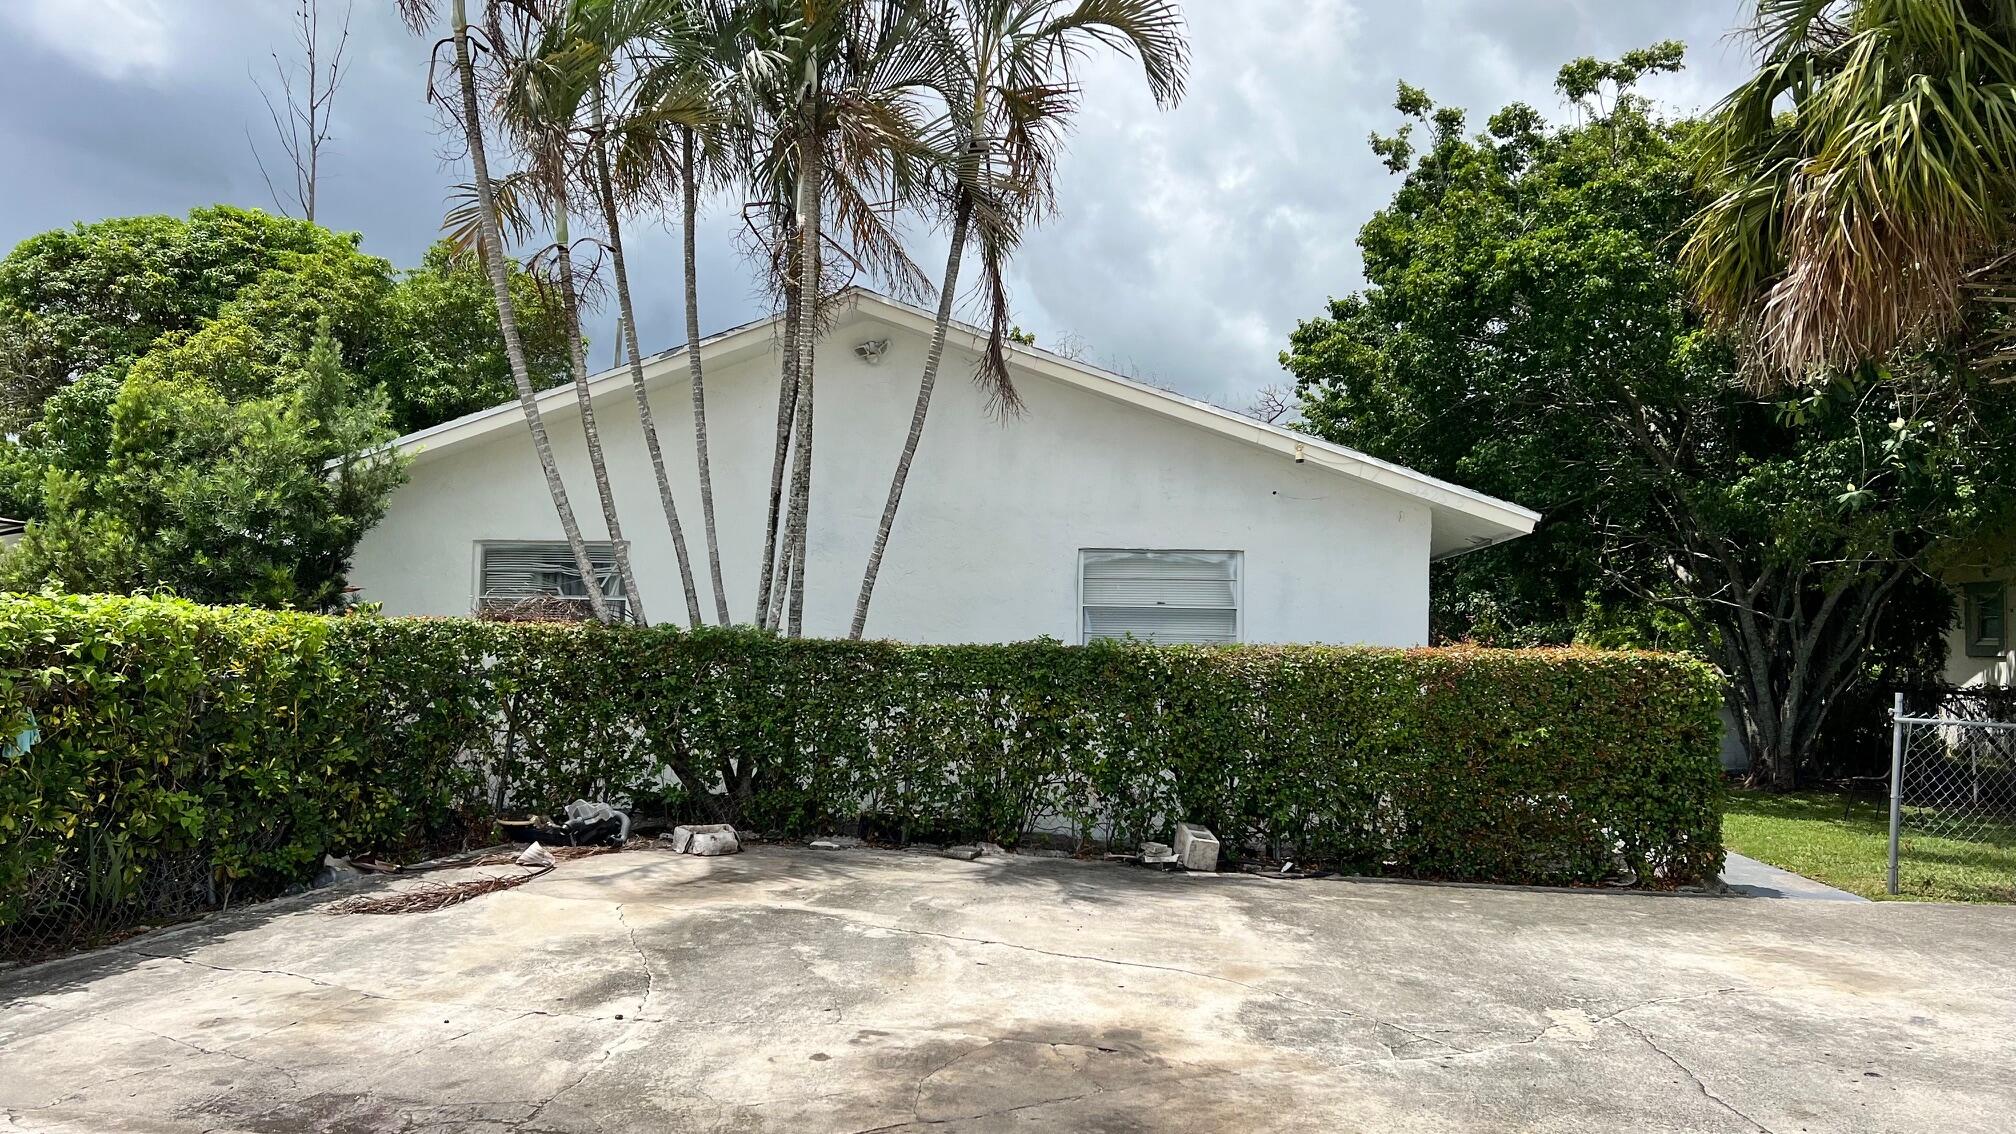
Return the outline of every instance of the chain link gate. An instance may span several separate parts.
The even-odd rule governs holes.
[[[1899,692],[1893,706],[1893,744],[1891,765],[1887,893],[1898,895],[1900,850],[1906,837],[1912,835],[1981,843],[2016,843],[2016,722],[1988,719],[1988,707],[1954,700],[1939,705],[1936,716],[1907,716],[1904,693]],[[2016,891],[2016,872],[2008,882]]]

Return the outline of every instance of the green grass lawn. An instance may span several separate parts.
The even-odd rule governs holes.
[[[1890,899],[1886,891],[1888,820],[1887,801],[1857,795],[1850,803],[1834,792],[1770,793],[1732,789],[1724,811],[1724,843],[1730,850],[1873,899]],[[1973,902],[2016,902],[2016,828],[2006,826],[1988,829],[1981,842],[1932,837],[1912,832],[1909,808],[1900,846],[1900,899]]]

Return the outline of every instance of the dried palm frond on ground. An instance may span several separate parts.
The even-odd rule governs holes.
[[[360,895],[331,905],[325,912],[334,915],[363,914],[394,914],[437,911],[488,894],[520,886],[550,871],[554,867],[545,867],[519,875],[489,876],[464,881],[427,883],[382,894]],[[590,848],[565,848],[583,850]]]

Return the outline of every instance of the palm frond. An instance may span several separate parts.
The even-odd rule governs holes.
[[[539,195],[531,170],[517,170],[492,179],[491,183],[500,227],[506,241],[515,243],[529,238],[540,230]],[[442,232],[459,257],[477,251],[481,240],[481,209],[474,184],[461,183],[451,187],[448,210],[443,219]]]
[[[1984,262],[2002,254],[2016,227],[2016,6],[1943,0],[1760,0],[1752,32],[1758,43],[1758,72],[1721,103],[1698,137],[1708,203],[1693,222],[1683,251],[1699,300],[1713,319],[1754,337],[1755,377],[1768,382],[1833,371],[1948,338],[1965,326],[1964,281]]]

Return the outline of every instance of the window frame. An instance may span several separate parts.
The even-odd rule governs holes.
[[[1962,615],[1962,630],[1966,656],[1978,658],[1999,658],[2008,650],[2007,583],[1990,581],[1965,584],[1963,592]],[[1993,609],[1999,633],[1993,639],[1980,634],[1980,616],[1984,609]]]
[[[484,585],[486,558],[494,548],[558,548],[568,560],[572,560],[571,549],[565,539],[519,539],[497,538],[473,540],[473,573],[470,608],[473,614],[481,615],[488,597]],[[609,555],[607,571],[616,593],[605,593],[605,603],[622,615],[627,616],[631,597],[624,591],[621,577],[615,565],[616,542],[607,540],[584,540],[592,559],[598,552]],[[583,610],[591,610],[588,595],[576,596],[550,594],[542,596],[520,596],[508,601],[524,601],[537,597],[555,598],[580,604]]]
[[[1075,616],[1077,645],[1083,646],[1099,640],[1119,640],[1106,638],[1093,638],[1089,636],[1086,617],[1085,586],[1087,557],[1091,555],[1116,554],[1209,555],[1228,557],[1232,567],[1231,586],[1234,635],[1231,644],[1246,644],[1244,583],[1246,578],[1243,549],[1213,548],[1121,547],[1079,547],[1076,559],[1074,584],[1076,597]]]

